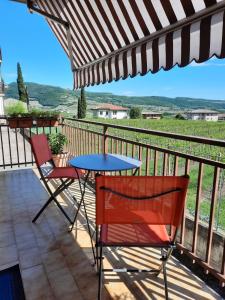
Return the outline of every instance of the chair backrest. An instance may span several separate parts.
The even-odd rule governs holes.
[[[180,225],[183,211],[186,193],[189,180],[189,176],[96,176],[96,225],[107,224],[158,224],[171,225],[177,227]]]
[[[52,155],[51,150],[48,143],[47,136],[44,134],[36,134],[38,135],[33,135],[30,140],[33,152],[37,166],[39,167],[52,159]]]

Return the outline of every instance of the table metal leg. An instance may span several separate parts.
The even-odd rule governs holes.
[[[133,171],[133,176],[135,176],[137,172],[139,169],[140,168],[136,168],[134,172]]]
[[[87,223],[88,231],[90,238],[92,249],[94,259],[94,263],[96,263],[96,257],[95,253],[94,248],[91,231],[90,225],[89,221],[85,204],[84,199],[86,188],[87,182],[91,171],[88,171],[84,179],[83,185],[83,189],[81,188],[82,184],[80,176],[78,176],[79,183],[81,192],[81,199],[78,205],[76,213],[74,217],[73,222],[70,229],[70,233],[73,230],[75,222],[76,222],[78,215],[80,209],[82,204],[83,204],[85,216]]]

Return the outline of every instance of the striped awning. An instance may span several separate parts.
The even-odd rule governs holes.
[[[31,10],[35,10],[45,14],[49,24],[71,61],[72,69],[74,73],[74,87],[76,88],[128,78],[128,76],[133,77],[139,74],[143,75],[150,71],[156,73],[162,68],[167,71],[176,65],[184,67],[192,61],[203,62],[215,55],[219,58],[225,58],[225,24],[224,20],[225,0],[47,0],[28,1],[28,6]]]

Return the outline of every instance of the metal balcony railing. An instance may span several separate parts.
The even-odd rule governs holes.
[[[190,182],[182,224],[177,242],[179,250],[191,257],[193,262],[197,263],[203,267],[206,273],[211,273],[218,279],[223,287],[225,283],[225,183],[224,179],[225,171],[225,164],[223,156],[225,149],[225,141],[150,130],[84,120],[80,120],[65,118],[61,127],[39,127],[10,129],[5,117],[0,117],[0,166],[2,170],[15,167],[32,166],[34,162],[29,142],[29,138],[32,134],[53,132],[61,130],[68,138],[68,143],[65,150],[69,152],[70,156],[74,156],[91,153],[112,153],[121,154],[137,158],[143,162],[138,175],[177,175],[190,174]],[[128,170],[121,174],[130,174]]]
[[[33,157],[29,140],[32,134],[43,133],[41,132],[47,133],[56,132],[60,129],[57,127],[38,127],[34,126],[30,128],[15,128],[11,129],[8,124],[6,116],[1,116],[0,119],[0,170],[4,169],[8,169],[18,167],[23,167],[32,166],[34,163],[34,159]]]
[[[190,184],[186,201],[186,206],[178,241],[178,249],[191,257],[193,262],[200,264],[204,269],[206,273],[210,273],[219,279],[222,286],[225,284],[225,270],[224,266],[225,260],[225,189],[224,180],[225,164],[222,160],[223,155],[221,155],[225,149],[225,141],[205,138],[144,129],[98,122],[70,119],[68,118],[64,120],[63,132],[67,137],[69,141],[67,147],[67,151],[73,156],[91,153],[109,153],[122,154],[140,159],[143,163],[139,171],[139,175],[177,175],[190,174]],[[195,154],[190,153],[190,149],[195,149]],[[158,144],[154,141],[158,138]],[[124,174],[129,174],[129,172],[124,172]]]

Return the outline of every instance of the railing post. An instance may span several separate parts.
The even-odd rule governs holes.
[[[108,139],[107,135],[108,127],[107,125],[103,125],[103,142],[102,140],[103,148],[103,152],[104,154],[108,153]]]

